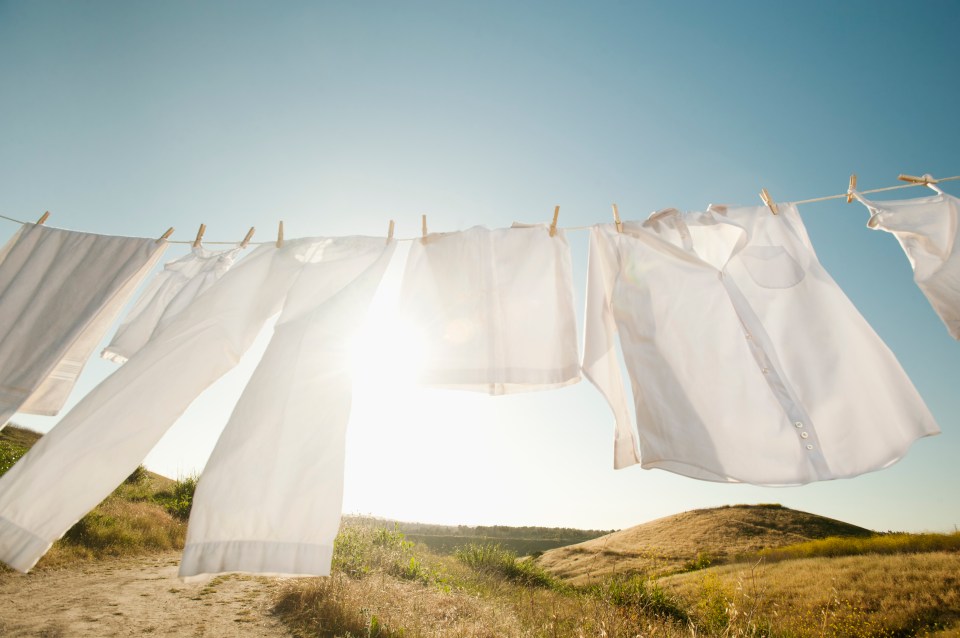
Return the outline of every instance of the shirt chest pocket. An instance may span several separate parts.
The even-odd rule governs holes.
[[[788,288],[794,286],[802,281],[805,275],[803,268],[782,246],[751,246],[744,249],[740,254],[742,262],[750,276],[758,286],[777,289]]]

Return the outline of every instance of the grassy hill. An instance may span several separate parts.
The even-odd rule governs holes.
[[[537,564],[557,576],[576,584],[583,584],[619,574],[626,575],[637,573],[660,575],[704,567],[710,564],[728,562],[738,556],[769,548],[774,548],[827,537],[867,537],[873,534],[870,530],[832,519],[775,505],[737,505],[725,507],[690,511],[670,516],[581,543],[548,551],[537,559]]]

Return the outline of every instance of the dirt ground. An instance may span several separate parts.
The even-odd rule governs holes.
[[[275,579],[237,575],[218,577],[205,583],[185,584],[176,578],[179,556],[178,552],[137,558],[112,559],[79,564],[63,569],[40,569],[25,575],[10,571],[0,572],[0,637],[9,638],[23,636],[53,638],[131,636],[219,637],[224,636],[285,637],[291,635],[270,612],[272,595],[281,582]]]

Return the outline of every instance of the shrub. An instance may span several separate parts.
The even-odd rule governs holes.
[[[158,492],[153,498],[156,502],[164,507],[170,514],[183,521],[189,519],[193,498],[199,478],[196,474],[178,478],[171,490]]]
[[[131,484],[135,485],[145,483],[149,477],[146,468],[142,465],[138,465],[136,469],[123,481],[127,484]]]

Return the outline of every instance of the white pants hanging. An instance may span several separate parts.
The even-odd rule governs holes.
[[[285,307],[284,302],[298,276],[305,270],[326,266],[329,275],[345,288],[352,278],[338,267],[340,261],[348,260],[354,278],[360,269],[350,257],[357,248],[370,266],[385,252],[382,239],[348,238],[344,239],[305,239],[289,241],[279,250],[273,244],[261,246],[200,297],[124,365],[86,396],[52,431],[42,438],[0,481],[0,560],[21,571],[29,570],[57,538],[112,491],[131,472],[195,398],[239,361],[267,319],[284,307],[283,317],[305,312],[316,299],[307,291],[291,296]]]
[[[184,578],[234,571],[292,575],[329,575],[334,539],[338,531],[342,506],[345,436],[351,405],[351,386],[349,336],[362,320],[392,254],[380,245],[356,245],[349,248],[353,256],[335,262],[337,278],[332,277],[327,263],[305,266],[296,282],[265,354],[247,386],[204,471],[194,498],[180,575]]]

